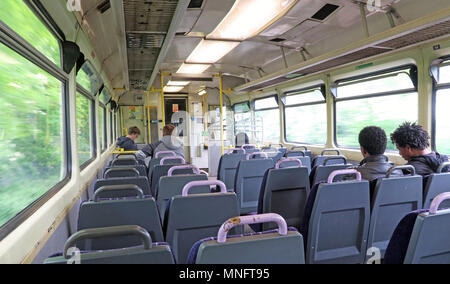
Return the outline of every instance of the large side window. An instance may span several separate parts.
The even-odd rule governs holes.
[[[233,106],[234,116],[234,132],[235,136],[240,133],[246,133],[250,139],[251,138],[254,137],[254,132],[252,126],[252,116],[249,102],[243,102],[245,103],[240,103]]]
[[[0,69],[0,150],[0,227],[46,193],[50,189],[66,177],[64,162],[62,100],[63,83],[4,45],[0,43],[0,56],[1,60]]]
[[[268,142],[273,143],[280,143],[280,112],[278,104],[277,96],[271,96],[271,97],[260,99],[254,101],[255,119],[254,123],[255,135],[256,143],[261,145]]]
[[[82,66],[81,68],[77,74],[77,83],[80,85],[88,92],[92,95],[96,95],[101,87],[103,83],[102,79],[101,78],[94,68],[92,64],[88,61],[86,61]],[[105,98],[105,95],[102,95],[101,98]],[[105,90],[104,88],[105,92],[106,94],[106,88]]]
[[[291,143],[314,144],[325,144],[327,139],[327,108],[323,85],[318,87],[289,92],[284,95],[282,100],[285,106],[285,119],[286,141]]]
[[[77,131],[78,143],[78,154],[80,167],[84,165],[90,160],[94,157],[94,152],[92,134],[92,128],[91,124],[92,118],[92,113],[91,113],[93,101],[91,99],[80,93],[77,93],[76,104]]]
[[[0,20],[6,24],[35,48],[58,66],[60,66],[60,48],[58,40],[53,35],[39,19],[22,0],[0,0]]]
[[[406,67],[400,69],[381,72],[368,76],[364,76],[336,82],[336,86],[335,93],[337,96],[335,104],[336,108],[336,120],[337,144],[342,147],[359,148],[358,137],[359,133],[365,126],[377,126],[384,129],[388,137],[399,125],[405,121],[410,121],[415,122],[418,118],[418,96],[416,80],[416,67]],[[388,141],[388,150],[396,150],[395,145]]]
[[[435,120],[436,126],[435,138],[436,150],[444,154],[450,154],[450,114],[449,110],[450,102],[450,61],[445,61],[439,68],[439,82],[437,83],[436,98],[436,122]]]
[[[103,151],[106,147],[107,142],[106,144],[105,142],[107,137],[105,133],[106,132],[105,117],[105,109],[103,106],[99,106],[98,111],[98,124],[99,122],[98,132],[100,143],[100,149]]]

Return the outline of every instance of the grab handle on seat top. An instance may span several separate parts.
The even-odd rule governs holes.
[[[442,173],[444,169],[450,167],[450,162],[446,162],[442,164],[441,164],[437,170],[437,173]]]
[[[186,162],[184,158],[180,156],[168,156],[170,157],[165,157],[161,159],[160,164],[160,165],[164,165],[164,162],[168,160],[178,160],[182,163],[179,164],[186,164]]]
[[[339,157],[341,154],[339,150],[335,149],[326,149],[321,152],[321,156],[325,156],[324,154],[328,152],[336,152]]]
[[[246,150],[242,148],[232,148],[227,150],[229,151],[225,154],[228,155],[233,154],[234,151],[243,151],[243,154],[246,154]]]
[[[294,151],[296,149],[304,149],[305,152],[309,150],[308,149],[306,146],[295,146],[291,148],[291,151]]]
[[[265,214],[248,216],[244,216],[232,218],[228,220],[223,224],[219,230],[217,241],[219,243],[226,243],[227,237],[228,232],[232,229],[237,226],[244,225],[258,224],[265,223],[269,223],[273,222],[278,224],[278,233],[283,236],[286,236],[288,232],[287,224],[283,217],[277,214],[269,213],[270,214]]]
[[[176,156],[176,153],[172,151],[163,151],[156,153],[155,157],[156,159],[160,157],[161,155],[165,155]]]
[[[281,165],[284,163],[290,162],[294,162],[298,163],[299,167],[302,167],[303,165],[301,161],[301,160],[293,158],[288,158],[278,161],[275,167],[275,169],[280,169]]]
[[[194,182],[190,182],[183,188],[182,195],[184,197],[188,196],[189,192],[189,190],[195,187],[210,186],[219,186],[221,190],[221,193],[227,193],[227,189],[225,184],[223,182],[219,181],[192,181]]]
[[[347,165],[347,161],[346,157],[342,156],[333,156],[326,158],[324,161],[323,166],[326,166],[327,165],[329,161],[334,160],[343,160],[345,165]]]
[[[266,152],[256,152],[249,154],[246,156],[246,160],[250,160],[250,157],[252,157],[256,155],[261,155],[265,157],[265,159],[268,159],[268,153]]]
[[[349,169],[345,170],[340,170],[334,171],[329,175],[327,183],[331,184],[336,176],[343,175],[348,175],[352,174],[356,175],[356,179],[357,181],[361,181],[362,179],[361,173],[356,170],[352,169]]]
[[[257,147],[256,145],[252,144],[245,144],[240,147],[245,150],[246,148],[251,149],[256,149]]]
[[[389,169],[386,175],[386,178],[390,178],[390,177],[396,169],[397,170],[405,170],[409,171],[409,173],[413,176],[417,175],[416,174],[416,171],[414,167],[410,165],[405,165],[401,166],[394,166]]]
[[[446,192],[439,195],[435,198],[431,204],[429,213],[433,215],[435,215],[436,214],[441,203],[445,201],[450,199],[450,192]]]
[[[98,202],[100,200],[101,196],[102,193],[106,192],[123,190],[132,191],[136,193],[137,198],[142,199],[144,198],[144,194],[141,188],[136,185],[128,184],[130,185],[117,185],[105,186],[101,187],[95,191],[94,196],[94,202]]]
[[[181,166],[174,166],[169,169],[168,174],[169,177],[173,176],[173,172],[177,170],[193,170],[193,173],[197,175],[200,175],[200,171],[198,167],[194,165],[183,165]]]

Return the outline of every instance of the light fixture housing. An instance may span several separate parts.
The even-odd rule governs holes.
[[[185,63],[181,65],[182,66],[178,69],[177,73],[186,74],[202,74],[212,65],[206,64],[191,64]]]
[[[231,10],[213,32],[207,36],[207,39],[215,39],[228,40],[243,41],[257,35],[283,16],[299,1],[297,0],[237,0]]]
[[[183,86],[179,87],[181,86],[165,86],[163,90],[165,94],[166,93],[178,93],[184,89],[184,87]]]
[[[240,44],[240,42],[230,41],[206,40],[202,40],[187,59],[186,62],[188,63],[211,64],[213,64],[217,62],[230,52]]]
[[[168,82],[167,86],[183,86],[183,87],[188,85],[191,83],[188,81],[172,81],[172,80]]]
[[[199,96],[202,96],[207,94],[207,92],[204,88],[202,91],[201,89],[198,93]]]

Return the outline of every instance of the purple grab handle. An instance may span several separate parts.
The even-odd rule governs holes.
[[[258,147],[256,145],[252,144],[245,144],[241,146],[241,149],[245,150],[245,147],[252,147],[252,149],[256,149]]]
[[[443,193],[439,195],[436,197],[435,198],[431,204],[429,213],[433,215],[437,214],[438,209],[441,203],[446,200],[450,199],[450,192],[446,192],[448,193]]]
[[[265,156],[265,159],[268,159],[268,154],[265,152],[256,152],[254,153],[249,154],[246,156],[246,160],[250,160],[250,157],[257,155],[261,155]]]
[[[346,170],[339,170],[332,172],[329,176],[327,183],[331,184],[336,176],[341,175],[352,174],[356,174],[357,179],[355,180],[361,181],[362,179],[361,173],[356,170],[352,169],[348,169]]]
[[[205,186],[213,186],[211,185],[219,186],[221,190],[222,195],[223,194],[227,193],[227,189],[225,184],[223,182],[219,181],[194,181],[189,183],[183,188],[182,195],[184,197],[188,196],[189,191],[191,188]]]
[[[275,167],[275,169],[280,169],[281,164],[288,162],[297,162],[299,165],[299,167],[302,167],[303,165],[301,161],[301,160],[293,158],[289,158],[285,159],[278,161]]]
[[[200,170],[199,173],[199,175],[203,174],[209,177],[209,173],[203,170]]]
[[[167,160],[180,160],[181,162],[181,164],[186,164],[186,162],[184,158],[180,156],[171,156],[169,157],[165,157],[161,159],[160,164],[160,165],[164,165],[164,162]]]
[[[200,175],[200,171],[199,168],[194,165],[185,165],[181,166],[176,166],[172,167],[169,169],[168,174],[169,177],[173,176],[173,172],[177,170],[180,170],[189,169],[193,170],[194,174],[199,175]]]
[[[231,148],[231,150],[230,148],[226,154],[229,155],[233,153],[235,151],[243,151],[244,153],[245,154],[246,154],[246,150],[243,148]]]
[[[245,225],[265,223],[275,222],[278,226],[278,233],[283,236],[286,236],[288,232],[287,224],[283,217],[277,214],[269,213],[270,214],[265,214],[249,216],[245,216],[237,217],[227,220],[221,227],[219,231],[218,236],[217,243],[226,243],[227,235],[230,230],[237,226],[241,225]]]
[[[167,154],[171,154],[171,156],[176,156],[176,153],[172,151],[160,151],[162,152],[158,152],[155,156],[155,158],[159,158],[161,156],[159,155]]]

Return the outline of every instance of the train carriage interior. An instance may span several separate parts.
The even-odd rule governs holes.
[[[450,0],[22,0],[1,0],[0,5],[0,215],[0,264],[438,264],[450,264],[450,65]]]

